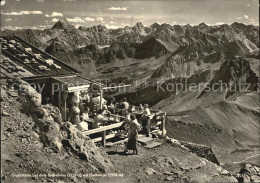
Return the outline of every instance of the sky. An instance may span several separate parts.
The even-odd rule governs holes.
[[[162,23],[185,25],[186,24],[197,25],[203,22],[209,25],[231,24],[235,22],[258,25],[259,23],[259,4],[258,0],[151,0],[144,0],[140,1],[136,0],[1,0],[1,29],[20,29],[24,28],[39,29],[43,29],[51,27],[62,17],[65,17],[69,22],[77,27],[82,26],[89,27],[100,24],[104,25],[108,28],[114,29],[127,26],[132,26],[138,22],[142,22],[144,25],[148,26],[156,22],[161,24]]]

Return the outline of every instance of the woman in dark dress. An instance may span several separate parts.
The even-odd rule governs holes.
[[[140,129],[140,125],[137,120],[135,115],[133,114],[130,115],[130,120],[128,126],[128,141],[126,150],[126,154],[128,149],[131,150],[133,150],[133,155],[135,152],[136,156],[138,153],[137,148],[137,144],[138,132]]]

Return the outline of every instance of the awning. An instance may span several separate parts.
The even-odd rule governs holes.
[[[66,85],[67,91],[69,92],[84,91],[88,91],[93,84],[97,86],[99,85],[99,83],[86,78],[84,78],[80,76],[76,75],[71,75],[69,76],[61,76],[53,77],[53,79],[58,81],[65,85]]]

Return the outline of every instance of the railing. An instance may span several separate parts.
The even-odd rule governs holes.
[[[119,122],[114,124],[109,125],[100,127],[95,129],[90,130],[83,132],[82,131],[83,135],[89,135],[97,133],[101,133],[101,135],[103,136],[92,139],[93,142],[99,142],[101,141],[103,146],[106,147],[106,140],[109,139],[119,136],[123,134],[126,134],[126,131],[122,131],[117,133],[107,135],[107,130],[109,130],[121,127],[124,122],[123,120],[123,122]],[[165,126],[166,116],[166,112],[164,112],[163,111],[160,125],[160,129],[165,136]],[[113,115],[120,118],[124,118],[123,116]]]
[[[97,142],[102,141],[102,144],[105,148],[106,144],[106,139],[109,139],[120,135],[121,133],[112,134],[106,135],[106,131],[109,130],[114,129],[120,127],[123,123],[124,122],[120,122],[106,126],[104,126],[94,129],[83,132],[82,131],[83,135],[89,135],[102,132],[102,137],[99,137],[91,140],[94,142]]]

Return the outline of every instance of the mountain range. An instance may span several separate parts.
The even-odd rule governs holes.
[[[116,72],[113,78],[117,77],[117,72],[121,73],[119,66],[123,65],[130,68],[134,67],[140,70],[134,70],[138,73],[152,78],[175,77],[188,77],[197,72],[203,71],[213,66],[217,68],[224,59],[231,59],[237,56],[243,56],[258,51],[259,45],[259,27],[251,25],[246,25],[236,22],[230,25],[225,24],[218,26],[209,26],[203,23],[196,26],[184,25],[177,25],[161,24],[155,23],[150,26],[144,26],[140,21],[132,27],[127,26],[123,28],[115,29],[107,29],[104,25],[99,25],[91,27],[85,27],[81,26],[77,29],[66,20],[66,18],[62,18],[50,28],[43,30],[34,30],[28,29],[12,31],[4,30],[1,34],[6,35],[14,34],[24,39],[43,50],[55,56],[77,68],[84,76],[95,77],[112,78],[103,73]],[[149,70],[136,67],[152,60],[155,64]]]

